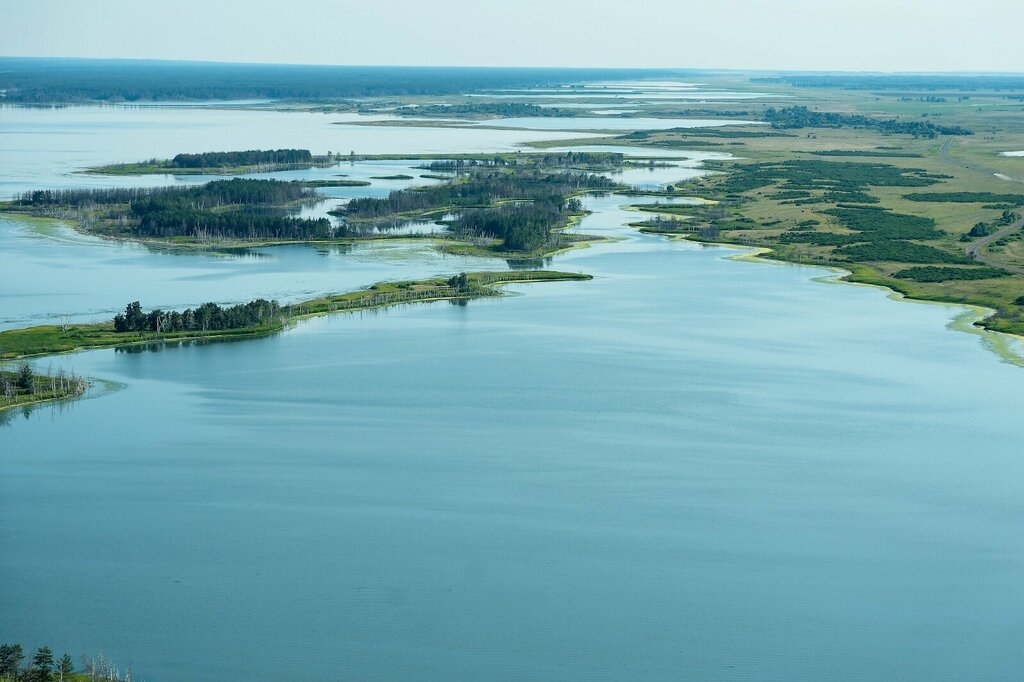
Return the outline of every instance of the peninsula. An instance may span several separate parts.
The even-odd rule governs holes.
[[[119,347],[159,343],[255,338],[282,331],[298,319],[344,312],[353,312],[411,303],[447,300],[460,301],[505,295],[501,289],[504,285],[520,283],[590,280],[588,274],[542,270],[511,270],[509,271],[464,273],[450,277],[379,283],[362,290],[325,296],[287,305],[261,299],[225,308],[212,302],[184,311],[143,310],[139,302],[128,303],[124,312],[105,322],[78,324],[46,325],[0,331],[0,361],[98,348]]]

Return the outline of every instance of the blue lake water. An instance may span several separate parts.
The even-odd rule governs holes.
[[[377,127],[346,124],[390,118],[378,116],[191,107],[123,106],[72,106],[53,109],[0,106],[0,200],[20,192],[54,186],[97,187],[125,184],[125,178],[81,174],[82,169],[103,164],[133,162],[154,158],[169,158],[180,151],[193,153],[216,150],[283,148],[310,149],[314,154],[339,153],[434,153],[507,151],[516,149],[522,142],[585,137],[589,135],[562,131],[523,131]],[[146,176],[132,181],[134,186],[167,184],[166,176]]]
[[[621,226],[639,216],[621,208],[625,197],[594,197],[579,230],[622,239],[554,256],[552,268],[593,273],[593,281],[510,286],[513,296],[458,305],[428,304],[309,320],[281,335],[255,341],[74,354],[41,361],[95,377],[96,389],[75,404],[5,413],[0,446],[0,638],[78,654],[102,652],[151,681],[246,679],[720,679],[724,680],[1015,679],[1024,665],[1023,372],[986,349],[980,336],[946,329],[960,308],[897,302],[878,289],[817,282],[819,269],[731,260],[736,251],[642,235]],[[22,274],[1,286],[29,278],[41,300],[67,300],[68,312],[86,313],[93,294],[121,279],[161,302],[277,291],[278,296],[434,272],[505,265],[452,262],[417,248],[331,254],[299,246],[236,259],[171,255],[18,226],[0,226],[0,254],[15,246]],[[71,279],[49,291],[42,284],[63,266]]]

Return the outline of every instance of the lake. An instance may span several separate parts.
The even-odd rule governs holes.
[[[246,679],[725,679],[729,680],[1014,679],[1024,665],[1024,553],[1022,371],[986,348],[983,336],[947,329],[963,308],[898,302],[876,288],[825,283],[822,269],[734,260],[736,251],[640,234],[623,224],[643,217],[622,208],[630,197],[590,197],[580,230],[620,239],[554,256],[551,268],[592,273],[593,281],[515,285],[503,299],[428,304],[314,319],[265,340],[80,353],[40,361],[94,377],[97,386],[77,403],[4,413],[0,441],[0,638],[78,655],[101,652],[150,681]],[[149,305],[357,288],[372,281],[508,265],[496,259],[449,260],[411,242],[324,252],[300,245],[225,257],[174,255],[11,222],[0,225],[0,268],[2,319],[25,320],[34,295],[44,310],[62,303],[70,315],[100,315],[135,291]],[[494,143],[539,133],[412,128],[421,148]],[[349,126],[371,152],[384,128]],[[43,172],[76,167],[55,148]],[[99,150],[73,132],[59,147]],[[698,155],[673,172],[698,173]]]

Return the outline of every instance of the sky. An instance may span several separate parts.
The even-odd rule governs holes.
[[[213,61],[357,65],[648,67],[788,70],[1024,72],[1024,0],[799,0],[380,0],[0,0],[0,56],[31,56],[174,59]]]

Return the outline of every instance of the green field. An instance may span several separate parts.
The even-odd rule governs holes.
[[[864,91],[772,85],[765,88],[788,96],[784,104],[827,113],[836,126],[752,129],[744,127],[642,131],[584,140],[557,140],[535,143],[535,147],[614,145],[668,149],[702,148],[713,141],[715,151],[729,152],[734,158],[705,163],[712,172],[692,181],[675,183],[673,195],[715,200],[714,207],[647,204],[635,207],[658,217],[635,224],[643,230],[695,239],[767,248],[769,258],[847,269],[851,281],[882,285],[918,299],[985,306],[996,312],[978,324],[993,330],[1024,334],[1024,237],[1019,220],[1024,214],[1024,158],[1000,156],[999,152],[1024,149],[1024,106],[1010,103],[1023,92],[944,93],[941,98],[922,93]],[[750,118],[760,118],[780,101],[744,101]],[[915,129],[919,135],[891,131]],[[941,130],[959,133],[926,135]],[[710,103],[709,108],[733,106]]]

